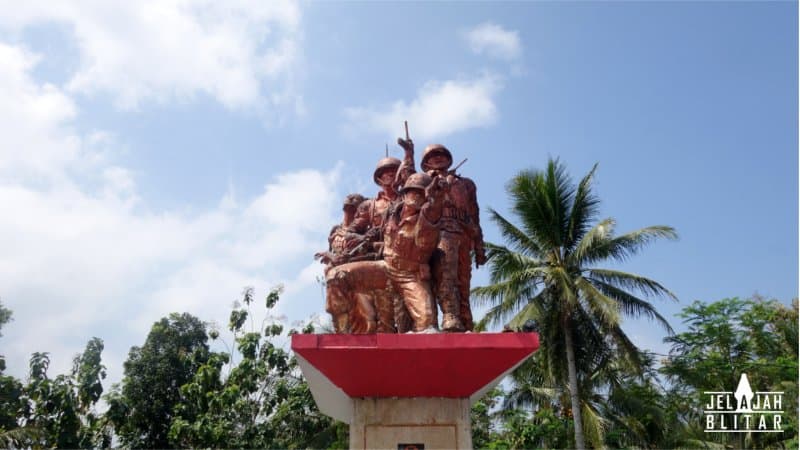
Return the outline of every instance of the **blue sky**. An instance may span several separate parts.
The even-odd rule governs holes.
[[[460,171],[477,182],[486,239],[497,243],[500,237],[486,214],[488,207],[508,213],[504,183],[520,169],[545,166],[548,157],[560,157],[576,180],[598,162],[596,189],[602,200],[601,215],[615,217],[621,232],[659,223],[676,227],[680,241],[656,243],[621,267],[657,279],[678,295],[680,302],[655,301],[677,329],[682,328],[673,315],[695,299],[709,301],[757,293],[789,303],[798,293],[798,59],[797,3],[526,3],[199,2],[161,1],[3,4],[0,16],[0,152],[0,299],[15,312],[0,342],[11,373],[24,377],[30,352],[51,351],[54,372],[64,371],[92,335],[105,339],[109,381],[119,381],[128,348],[142,343],[151,324],[171,311],[187,311],[224,326],[231,305],[244,286],[253,285],[261,295],[278,282],[287,287],[276,320],[297,321],[324,310],[312,254],[325,247],[329,227],[340,219],[340,200],[351,191],[374,196],[371,173],[385,146],[402,134],[405,119],[419,150],[433,141],[447,144],[457,161],[470,158]],[[662,333],[645,322],[631,321],[625,326],[641,346],[663,352]],[[474,274],[475,285],[488,281],[483,268]]]

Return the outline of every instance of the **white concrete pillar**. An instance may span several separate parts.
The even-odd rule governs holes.
[[[426,450],[443,449],[472,449],[470,414],[470,398],[355,398],[353,402],[353,419],[350,424],[350,449],[389,449],[396,450],[400,444],[422,444]]]

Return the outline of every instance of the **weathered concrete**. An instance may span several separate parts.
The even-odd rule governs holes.
[[[423,444],[426,450],[441,449],[472,449],[470,418],[470,400],[466,398],[361,398],[354,400],[353,420],[350,424],[350,449],[397,449],[399,444]]]

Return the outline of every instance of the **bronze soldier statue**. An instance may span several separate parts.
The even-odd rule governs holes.
[[[442,312],[442,329],[446,331],[469,331],[474,327],[469,299],[472,254],[477,268],[486,261],[475,182],[456,173],[461,164],[452,169],[453,158],[449,150],[441,144],[428,145],[423,154],[420,174],[414,170],[414,145],[409,137],[406,123],[406,139],[398,138],[398,144],[405,150],[404,161],[387,156],[379,161],[373,174],[373,181],[382,188],[375,198],[366,200],[351,194],[345,202],[345,217],[341,225],[334,227],[329,238],[330,250],[315,255],[327,264],[326,271],[327,290],[326,309],[332,314],[336,331],[358,333],[422,331],[435,330],[437,326],[437,303]]]
[[[399,201],[397,190],[414,171],[413,160],[409,164],[407,151],[403,162],[393,157],[385,157],[378,161],[373,176],[374,181],[381,189],[374,199],[369,199],[360,205],[355,219],[349,229],[354,232],[366,235],[371,242],[378,243],[382,241],[382,230],[388,210],[393,203]],[[411,158],[413,158],[413,147],[412,148]]]
[[[335,331],[342,333],[372,333],[377,332],[392,333],[397,332],[396,321],[401,322],[400,331],[406,331],[409,327],[401,302],[389,287],[385,265],[378,261],[382,257],[383,229],[387,213],[393,203],[399,200],[395,185],[397,178],[405,179],[405,175],[396,174],[401,163],[397,158],[387,157],[379,161],[373,174],[373,179],[382,189],[375,198],[362,201],[358,206],[353,216],[336,231],[344,236],[345,256],[334,256],[328,259],[333,263],[326,273],[326,303],[333,318]],[[332,231],[332,242],[337,240]],[[320,254],[321,259],[327,254]]]
[[[407,151],[403,162],[396,158],[386,157],[378,161],[373,176],[374,181],[381,189],[374,199],[368,199],[359,206],[355,219],[348,229],[356,234],[363,234],[367,245],[382,256],[383,252],[384,228],[388,213],[392,205],[400,201],[397,190],[414,171],[413,154],[413,149],[410,157]],[[387,303],[382,297],[378,303],[379,328],[379,332],[407,332],[410,328],[410,320],[399,296],[395,293],[389,292],[389,299]],[[393,317],[392,326],[382,324],[388,320]],[[374,268],[370,267],[370,273],[375,273]],[[385,309],[392,307],[392,313]],[[408,139],[402,142],[412,142]]]
[[[401,296],[404,305],[413,323],[412,328],[413,332],[428,332],[436,330],[436,308],[431,290],[431,275],[429,262],[439,239],[439,227],[438,222],[442,213],[442,204],[444,197],[444,182],[432,183],[432,177],[423,173],[416,173],[409,176],[402,190],[402,203],[394,206],[390,212],[385,228],[384,259],[392,288]]]
[[[348,280],[348,264],[352,262],[377,259],[375,253],[370,251],[364,244],[364,237],[348,229],[354,219],[359,205],[365,201],[364,197],[359,194],[350,194],[345,199],[343,206],[344,217],[342,223],[333,227],[329,235],[329,251],[316,253],[314,257],[326,265],[325,271],[326,283],[326,311],[331,314],[335,330],[340,333],[353,332],[367,332],[375,329],[375,313],[369,298],[365,296],[358,297],[351,292]]]
[[[327,265],[326,271],[331,267],[355,260],[368,259],[369,249],[362,245],[363,240],[363,236],[353,232],[348,229],[353,222],[359,205],[366,200],[361,194],[354,193],[346,196],[343,205],[344,218],[342,223],[333,226],[329,234],[329,251],[316,253],[314,258],[319,260],[323,263]]]
[[[440,236],[438,247],[431,262],[434,282],[434,291],[442,313],[442,330],[447,331],[470,331],[474,327],[469,299],[472,252],[474,252],[476,268],[485,263],[486,259],[482,232],[479,221],[479,211],[475,184],[471,179],[463,177],[450,170],[453,160],[450,151],[442,144],[434,144],[427,147],[423,153],[421,164],[422,170],[434,178],[444,180],[448,187],[443,206],[442,216],[439,222]]]

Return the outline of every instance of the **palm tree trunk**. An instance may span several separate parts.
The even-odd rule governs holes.
[[[581,410],[581,405],[579,396],[574,349],[571,325],[571,321],[568,316],[565,321],[565,344],[567,357],[569,384],[572,412],[574,424],[575,447],[580,450],[586,449],[585,444],[583,429]]]

